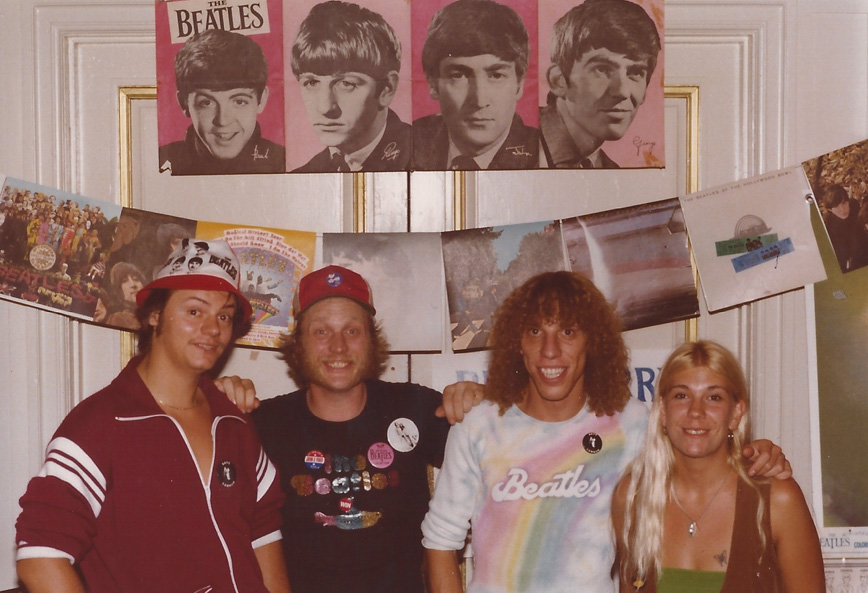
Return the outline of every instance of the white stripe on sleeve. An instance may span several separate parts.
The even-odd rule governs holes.
[[[257,465],[257,501],[262,500],[276,478],[277,473],[275,467],[267,456],[262,448],[260,448],[260,456]]]
[[[70,439],[63,437],[58,437],[50,442],[46,450],[46,461],[37,476],[42,477],[53,476],[63,481],[79,492],[92,508],[94,515],[98,516],[105,498],[106,480],[103,474],[90,456],[86,454],[82,448]]]

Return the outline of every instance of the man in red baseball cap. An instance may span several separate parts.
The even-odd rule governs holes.
[[[220,393],[206,374],[248,327],[251,307],[239,290],[240,264],[225,241],[184,240],[149,284],[138,293],[139,353],[110,385],[77,405],[62,423],[49,444],[44,465],[21,499],[22,511],[17,522],[17,566],[20,579],[31,593],[55,591],[126,592],[182,591],[289,592],[280,540],[281,508],[284,499],[275,468],[265,454],[251,422]]]
[[[388,359],[388,345],[375,318],[376,311],[370,287],[363,277],[347,268],[331,265],[308,274],[301,280],[294,303],[295,328],[281,349],[299,391],[263,401],[252,415],[266,451],[278,467],[287,499],[284,508],[283,544],[293,593],[382,592],[422,593],[422,572],[421,522],[429,503],[428,465],[440,466],[450,423],[434,415],[442,400],[439,392],[412,383],[392,383],[379,380]],[[453,405],[462,406],[460,396]]]

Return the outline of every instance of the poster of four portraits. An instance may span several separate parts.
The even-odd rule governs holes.
[[[160,172],[175,175],[435,170],[512,170],[550,168],[664,168],[663,83],[663,0],[434,0],[423,2],[312,0],[160,0],[156,2],[159,162]]]

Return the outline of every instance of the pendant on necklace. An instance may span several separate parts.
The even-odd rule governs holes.
[[[688,529],[688,533],[689,537],[693,538],[695,534],[697,529],[697,525],[695,521],[691,521],[689,524]]]

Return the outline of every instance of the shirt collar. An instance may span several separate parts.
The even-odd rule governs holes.
[[[481,170],[489,169],[488,168],[499,150],[506,140],[511,128],[511,124],[502,134],[489,150],[479,155],[472,157],[476,162]],[[449,138],[449,148],[447,156],[447,167],[450,167],[454,158],[463,154],[453,142],[451,136]]]
[[[387,120],[385,120],[382,127],[376,137],[367,145],[358,150],[351,153],[342,153],[351,171],[360,171],[365,161],[373,152],[385,134]],[[342,151],[339,148],[333,147],[329,147],[330,156]]]
[[[602,146],[598,147],[595,151],[586,156],[581,155],[577,146],[571,137],[562,117],[553,103],[541,110],[540,123],[552,160],[552,166],[557,167],[579,167],[582,159],[588,159],[594,168],[602,168]]]

